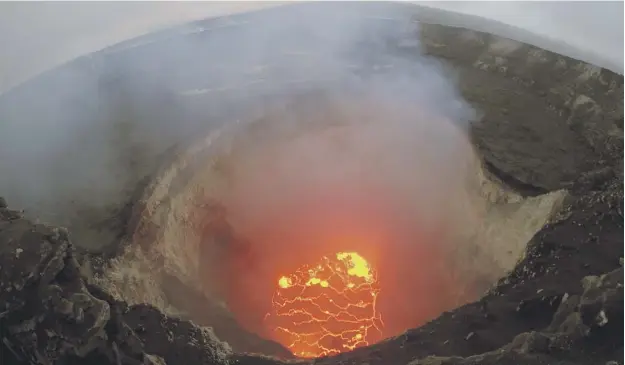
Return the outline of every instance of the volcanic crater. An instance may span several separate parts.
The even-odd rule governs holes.
[[[155,273],[176,277],[173,286],[183,282],[227,309],[246,330],[279,342],[301,356],[330,355],[395,336],[471,300],[475,300],[521,259],[527,242],[556,212],[566,195],[563,190],[523,198],[493,176],[488,177],[463,131],[444,121],[419,126],[407,143],[395,131],[408,132],[397,110],[406,106],[374,97],[333,103],[334,99],[306,96],[304,106],[298,101],[249,124],[224,129],[184,151],[154,179],[142,200],[144,207],[132,237],[132,249],[116,261],[116,266],[104,280],[105,285],[129,302],[160,304],[163,310],[184,307],[185,296],[168,294],[173,289]],[[432,141],[454,143],[453,162],[448,168],[439,166],[439,156],[426,156],[434,150]],[[118,272],[142,262],[131,289],[126,287],[128,276],[119,278]],[[285,127],[290,120],[298,129]],[[498,246],[503,239],[508,243],[504,248]],[[156,283],[144,281],[150,275]],[[408,119],[416,115],[406,110]]]
[[[561,358],[575,365],[622,358],[622,328],[612,325],[622,320],[622,208],[623,80],[622,75],[509,39],[472,30],[485,21],[407,5],[342,5],[328,21],[328,5],[293,5],[189,25],[195,32],[171,30],[107,49],[24,85],[0,99],[0,113],[10,124],[26,118],[45,117],[75,126],[82,141],[64,140],[54,158],[71,151],[93,148],[99,159],[87,168],[77,155],[53,164],[52,176],[61,183],[45,187],[46,200],[6,182],[8,202],[31,208],[25,213],[69,228],[75,247],[62,257],[75,259],[74,279],[82,282],[87,293],[111,308],[109,319],[85,332],[106,339],[78,351],[17,335],[18,317],[0,316],[9,333],[4,343],[15,364],[33,363],[24,353],[54,347],[53,363],[128,363],[158,361],[169,364],[278,364],[289,362],[324,364],[540,364]],[[81,89],[24,104],[36,94],[75,80],[77,70],[84,90],[97,89],[99,98],[85,105]],[[263,28],[262,64],[247,65],[246,58],[258,61],[258,49],[222,47],[257,33]],[[10,242],[9,222],[29,220],[3,213],[0,238]],[[503,35],[516,31],[500,24],[490,25]],[[100,143],[116,146],[103,159]],[[601,326],[592,321],[601,313],[608,318]],[[90,129],[78,123],[87,119],[97,126]],[[27,156],[25,166],[42,166]],[[15,174],[15,181],[39,175]],[[189,44],[175,41],[181,37],[194,37]],[[23,318],[33,308],[18,308]],[[321,35],[309,30],[326,25]],[[350,38],[335,32],[349,28]],[[322,53],[339,50],[340,57]]]

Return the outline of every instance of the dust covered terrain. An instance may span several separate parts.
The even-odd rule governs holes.
[[[322,58],[327,49],[323,33],[308,32],[307,24],[326,24],[330,40],[338,24],[325,17],[329,5],[290,6],[199,22],[121,44],[76,61],[28,83],[0,98],[0,117],[6,121],[0,144],[0,190],[0,261],[0,327],[2,364],[327,364],[410,365],[425,364],[619,364],[623,358],[623,75],[514,41],[473,30],[429,23],[458,25],[459,19],[443,12],[402,5],[349,5],[337,12],[358,13],[370,40],[345,49],[355,38],[345,36],[330,49],[345,51],[340,58]],[[325,253],[321,244],[303,244],[312,231],[318,243],[334,217],[352,216],[364,236],[385,238],[382,250],[375,244],[357,246],[388,279],[381,278],[381,311],[387,321],[384,335],[372,344],[332,356],[299,360],[262,325],[276,277],[293,261]],[[417,87],[385,77],[406,65],[418,64]],[[268,45],[266,50],[244,41],[258,32]],[[358,74],[357,82],[336,86],[345,74]],[[34,140],[24,121],[48,137]],[[369,157],[361,171],[351,172],[362,154]],[[311,195],[321,185],[328,197]],[[296,121],[298,128],[286,129],[284,121]],[[424,123],[404,125],[404,116]],[[369,212],[388,212],[387,221]],[[449,129],[433,121],[450,119]],[[291,241],[291,251],[275,241]],[[312,206],[314,215],[295,208]],[[481,20],[466,18],[466,27]],[[385,291],[394,295],[384,302]]]

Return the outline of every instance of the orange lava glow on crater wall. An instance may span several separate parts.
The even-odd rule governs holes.
[[[379,341],[382,335],[383,320],[376,307],[378,297],[380,290],[376,272],[362,256],[354,252],[339,252],[332,256],[324,256],[317,265],[304,265],[291,274],[282,276],[276,281],[277,288],[272,299],[272,311],[265,316],[265,322],[273,331],[273,337],[289,348],[294,355],[301,357],[317,357],[336,354],[347,351]]]
[[[317,105],[316,97],[300,106],[288,103],[237,133],[240,138],[226,138],[223,157],[215,171],[221,177],[214,181],[209,173],[205,177],[212,182],[200,193],[214,196],[224,208],[224,220],[237,240],[227,244],[227,234],[218,234],[207,228],[202,244],[207,262],[203,264],[207,285],[224,303],[242,328],[263,338],[279,342],[297,357],[311,358],[335,355],[373,344],[425,323],[441,313],[462,303],[465,289],[464,279],[450,269],[458,225],[467,222],[474,227],[474,209],[465,209],[472,201],[465,200],[465,172],[472,164],[472,148],[463,131],[452,123],[445,123],[417,105],[397,103],[395,98],[378,98],[377,92]],[[442,140],[450,149],[440,150]]]

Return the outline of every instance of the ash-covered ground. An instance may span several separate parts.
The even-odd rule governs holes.
[[[248,32],[311,12],[306,6],[280,8],[202,22],[112,47],[35,79],[0,99],[0,116],[6,122],[0,149],[0,193],[8,199],[0,201],[0,327],[2,364],[279,364],[295,362],[322,364],[620,364],[623,358],[623,99],[623,76],[511,40],[461,28],[420,23],[418,36],[402,25],[402,38],[393,37],[350,57],[363,60],[355,72],[384,69],[385,64],[377,52],[391,52],[408,58],[422,52],[439,60],[439,66],[454,76],[463,97],[477,112],[468,133],[489,178],[524,199],[562,191],[564,201],[530,240],[517,264],[475,301],[447,311],[419,327],[373,345],[334,357],[311,360],[279,360],[290,357],[285,347],[244,330],[233,315],[193,286],[168,272],[152,272],[134,279],[156,285],[165,293],[142,303],[129,293],[145,286],[110,287],[111,283],[128,283],[129,265],[120,270],[119,260],[109,267],[110,261],[123,258],[129,247],[149,247],[159,240],[141,218],[155,209],[145,198],[158,193],[169,199],[192,177],[180,172],[170,185],[159,183],[187,145],[220,124],[250,115],[240,107],[243,102],[255,105],[250,110],[299,91],[309,78],[288,74],[288,69],[256,68],[214,52],[225,43],[236,44]],[[480,20],[401,5],[370,7],[358,4],[385,28],[414,19],[481,29]],[[289,58],[315,52],[295,37],[285,44],[274,44],[267,61],[289,64]],[[181,47],[176,38],[193,37],[193,42]],[[271,78],[291,85],[272,88]],[[308,17],[308,21],[322,25],[323,18]],[[32,129],[17,128],[27,120]],[[66,91],[60,85],[73,85],[75,90]],[[276,358],[248,353],[273,354]],[[38,128],[42,137],[32,136]],[[198,73],[209,68],[215,73]]]

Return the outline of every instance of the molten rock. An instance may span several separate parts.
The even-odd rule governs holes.
[[[323,257],[321,263],[313,266],[305,265],[291,275],[281,277],[278,282],[278,288],[272,301],[274,311],[266,316],[266,320],[275,332],[274,337],[289,348],[296,355],[302,357],[317,357],[335,354],[373,343],[380,339],[383,322],[380,314],[376,308],[376,302],[380,289],[378,285],[376,273],[362,256],[353,252],[347,253],[341,252],[332,257]]]

